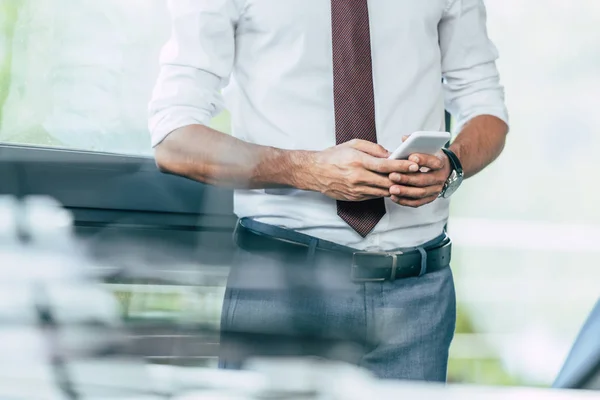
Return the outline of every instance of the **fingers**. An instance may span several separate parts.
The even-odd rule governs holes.
[[[385,189],[367,186],[357,188],[358,196],[360,196],[359,200],[364,200],[367,198],[374,198],[389,197],[390,193],[388,189]]]
[[[444,186],[440,185],[425,187],[412,187],[408,186],[394,185],[389,190],[390,194],[397,197],[409,199],[413,199],[417,200],[432,197],[437,197],[443,188]]]
[[[435,186],[437,185],[442,186],[446,179],[445,175],[441,172],[441,170],[439,174],[438,171],[433,171],[435,172],[402,174],[396,172],[389,175],[390,180],[397,184],[405,186],[422,187]]]
[[[355,186],[369,186],[378,188],[382,188],[388,191],[390,187],[394,185],[394,183],[387,175],[383,175],[368,171],[364,170],[363,171],[354,173],[349,179],[350,183]]]
[[[369,158],[364,160],[364,167],[372,171],[383,174],[389,174],[393,172],[407,173],[412,172],[416,172],[420,169],[418,164],[408,160],[393,160],[385,159]]]
[[[425,167],[431,170],[438,170],[444,168],[443,156],[439,153],[434,155],[420,154],[412,154],[409,158],[409,160],[415,162],[421,167]]]
[[[357,150],[361,151],[374,157],[381,158],[387,158],[392,154],[382,146],[376,143],[358,139],[355,139],[348,142],[347,141],[347,145]]]
[[[391,200],[400,205],[408,207],[417,208],[425,205],[431,203],[437,199],[438,195],[428,197],[421,199],[412,199],[404,198],[392,195]]]

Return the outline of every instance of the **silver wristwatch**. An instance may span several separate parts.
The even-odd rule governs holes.
[[[448,158],[449,159],[452,170],[448,178],[445,183],[441,193],[440,193],[439,197],[448,198],[454,194],[461,184],[464,178],[464,174],[463,170],[462,165],[456,154],[447,148],[442,149]]]

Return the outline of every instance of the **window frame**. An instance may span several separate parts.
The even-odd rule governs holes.
[[[140,214],[141,221],[152,221],[152,214],[172,214],[175,225],[198,225],[198,219],[212,227],[231,228],[233,218],[233,190],[211,186],[160,172],[151,156],[137,156],[66,149],[5,144],[0,143],[0,168],[4,171],[0,190],[0,194],[10,194],[20,197],[31,195],[46,195],[54,198],[67,208],[81,211],[79,215],[87,215],[94,220],[101,218],[98,210],[106,210],[106,214],[122,212],[134,212]]]

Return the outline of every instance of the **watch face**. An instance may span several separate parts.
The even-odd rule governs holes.
[[[454,170],[450,175],[447,181],[444,193],[443,192],[443,197],[445,198],[449,198],[456,191],[460,185],[462,180],[458,173]]]

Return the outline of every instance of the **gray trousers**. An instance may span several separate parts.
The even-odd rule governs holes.
[[[245,361],[254,356],[314,356],[350,362],[366,368],[381,378],[433,381],[444,382],[446,378],[449,347],[454,333],[456,318],[456,303],[453,276],[449,267],[420,277],[373,283],[353,283],[350,278],[350,267],[333,254],[314,256],[306,254],[259,254],[238,250],[229,279],[223,306],[220,368],[241,369]]]

